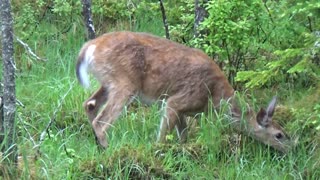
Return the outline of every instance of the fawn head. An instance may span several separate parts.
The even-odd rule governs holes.
[[[240,127],[240,131],[243,131],[255,139],[280,151],[286,153],[284,152],[288,152],[291,146],[291,142],[289,138],[284,131],[284,129],[278,124],[272,120],[274,113],[277,99],[274,97],[269,104],[266,109],[262,108],[256,113],[249,109],[246,114],[245,113],[244,118],[248,120],[248,123],[246,123],[246,127],[244,129]],[[241,124],[237,124],[237,126],[242,126]]]

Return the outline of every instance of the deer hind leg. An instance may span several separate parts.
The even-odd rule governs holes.
[[[187,124],[184,116],[181,109],[177,106],[179,106],[178,100],[173,97],[170,97],[167,102],[167,104],[165,108],[165,112],[163,116],[160,124],[160,128],[158,138],[158,142],[163,143],[166,141],[166,137],[167,133],[172,131],[174,127],[176,127],[177,133],[181,143],[182,143],[186,142],[187,138]]]
[[[124,107],[127,103],[131,102],[130,100],[134,94],[134,90],[130,91],[128,87],[112,86],[117,88],[109,89],[108,96],[108,101],[105,106],[102,110],[92,122],[92,126],[99,144],[100,145],[104,148],[108,147],[108,143],[105,136],[107,131],[112,125],[115,120],[117,120],[121,113]]]
[[[87,115],[89,119],[89,121],[91,124],[93,120],[97,115],[102,105],[103,106],[104,105],[108,98],[108,92],[106,87],[101,86],[92,96],[85,101],[83,105]]]

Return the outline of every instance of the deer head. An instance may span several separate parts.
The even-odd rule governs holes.
[[[291,147],[291,142],[289,138],[286,134],[281,126],[272,120],[274,113],[276,105],[277,98],[275,96],[270,102],[266,109],[262,108],[257,113],[253,112],[249,106],[247,112],[241,119],[241,117],[236,109],[238,108],[233,108],[233,117],[235,121],[234,127],[240,131],[245,133],[257,140],[278,150],[282,152],[288,152]],[[242,118],[245,122],[241,123]]]

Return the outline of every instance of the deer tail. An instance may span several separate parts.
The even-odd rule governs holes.
[[[90,78],[89,80],[88,70],[91,63],[94,59],[94,53],[96,46],[97,45],[88,45],[90,46],[85,46],[80,52],[77,63],[76,68],[76,74],[77,78],[81,85],[85,87],[85,88],[89,88],[90,84]]]

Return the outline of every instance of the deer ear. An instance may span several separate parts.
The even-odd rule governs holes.
[[[257,114],[257,118],[256,116],[257,121],[260,126],[267,127],[271,122],[271,118],[268,118],[268,115],[265,109],[261,108],[259,112]]]
[[[275,95],[272,100],[270,102],[267,108],[267,114],[270,119],[273,115],[274,113],[274,111],[276,106],[277,98]]]

